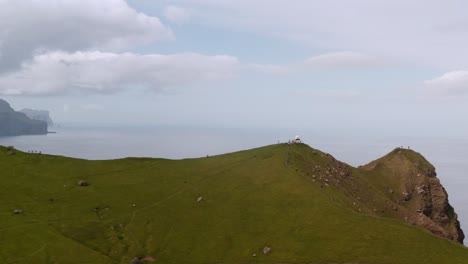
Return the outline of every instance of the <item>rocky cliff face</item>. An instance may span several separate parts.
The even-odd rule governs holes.
[[[50,116],[49,111],[44,110],[40,110],[28,109],[27,108],[19,110],[19,112],[23,113],[31,119],[35,120],[46,121],[49,127],[54,125],[54,124]]]
[[[380,217],[388,217],[397,219],[413,225],[422,227],[441,237],[463,243],[464,235],[454,209],[449,202],[447,193],[437,177],[434,166],[429,163],[423,156],[412,150],[398,148],[383,157],[364,166],[355,168],[337,160],[330,155],[316,150],[311,158],[295,157],[294,160],[306,160],[303,165],[305,169],[304,173],[310,177],[312,181],[318,184],[325,189],[332,188],[340,192],[344,197],[342,201],[343,205],[358,212]],[[313,163],[307,160],[315,160]]]
[[[411,223],[422,226],[430,230],[436,234],[462,243],[464,239],[464,233],[460,228],[460,224],[454,211],[453,207],[449,204],[447,192],[440,183],[438,179],[434,178],[432,179],[426,179],[417,181],[413,188],[412,188],[407,191],[413,191],[413,195],[410,199],[415,199],[415,203],[422,209],[416,210],[419,215],[413,215],[408,219]]]
[[[427,161],[423,156],[416,152],[409,150],[400,148],[393,151],[384,157],[361,168],[372,173],[371,176],[376,183],[379,189],[387,194],[388,202],[392,204],[393,209],[391,215],[402,219],[411,224],[417,225],[425,228],[437,235],[462,243],[464,239],[464,234],[460,227],[454,208],[450,205],[447,193],[437,177],[434,166]]]
[[[47,124],[45,121],[33,120],[29,118],[23,113],[18,112],[14,111],[6,101],[0,99],[0,136],[11,136],[26,135],[43,134],[47,134]]]

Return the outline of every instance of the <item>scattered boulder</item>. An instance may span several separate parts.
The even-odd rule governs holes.
[[[142,264],[143,262],[143,258],[145,257],[139,256],[134,258],[133,258],[130,263],[131,264]]]
[[[203,201],[203,197],[201,196],[197,198],[197,202],[199,202]]]
[[[143,264],[145,262],[154,262],[155,260],[155,258],[150,256],[140,256],[133,258],[130,263],[131,264]]]
[[[265,246],[262,251],[264,252],[262,253],[266,255],[270,253],[271,249],[270,247],[266,246]]]
[[[413,195],[407,192],[402,192],[404,202],[405,201],[407,201],[411,200],[412,196]]]
[[[17,215],[19,214],[23,214],[23,210],[17,209],[16,209],[12,212]]]
[[[143,261],[152,262],[156,261],[157,260],[153,257],[151,256],[147,256],[143,258]]]
[[[84,187],[89,186],[89,183],[87,181],[81,180],[78,182],[78,185]]]
[[[16,151],[14,147],[12,146],[8,146],[7,149],[7,154],[10,155],[15,155]]]

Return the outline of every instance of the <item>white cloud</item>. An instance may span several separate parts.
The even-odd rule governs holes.
[[[31,62],[24,63],[19,71],[0,75],[0,94],[7,95],[46,95],[69,94],[103,94],[114,93],[126,89],[142,88],[157,92],[164,91],[173,87],[185,86],[200,82],[224,79],[232,77],[239,67],[239,62],[235,57],[225,56],[208,56],[192,53],[169,55],[161,55],[157,54],[143,55],[131,53],[75,52],[77,53],[52,52],[36,56]]]
[[[435,78],[431,80],[425,81],[426,86],[430,91],[439,95],[460,95],[468,93],[468,71],[452,71],[446,73],[439,77]]]
[[[382,65],[379,59],[359,53],[345,52],[327,53],[313,57],[300,62],[282,65],[268,64],[243,64],[235,57],[224,55],[210,56],[193,53],[185,53],[170,55],[150,54],[144,55],[132,53],[91,52],[77,52],[71,53],[55,51],[37,55],[30,61],[22,64],[19,70],[0,75],[0,94],[7,95],[46,95],[69,94],[111,94],[127,89],[145,89],[157,92],[162,92],[176,87],[189,86],[201,82],[223,80],[237,76],[238,72],[249,73],[259,73],[276,75],[307,71],[312,72],[325,69],[333,69],[350,70],[365,67]]]
[[[468,1],[412,0],[346,0],[297,0],[293,1],[281,0],[166,0],[171,3],[186,6],[194,11],[203,23],[232,30],[252,32],[266,36],[272,36],[294,41],[319,50],[357,50],[369,54],[384,55],[391,58],[439,67],[460,68],[468,68],[468,53],[459,52],[468,47],[468,21],[466,17]]]
[[[24,62],[39,54],[59,50],[70,52],[101,49],[115,51],[129,47],[173,38],[173,32],[167,27],[163,25],[157,17],[148,16],[133,9],[123,0],[82,0],[78,1],[64,0],[54,0],[42,1],[28,0],[14,1],[0,0],[0,64],[0,72],[15,70]]]
[[[307,66],[319,68],[356,68],[378,66],[383,65],[383,61],[371,56],[365,54],[354,52],[345,51],[343,52],[338,52],[328,53],[309,58],[304,61],[304,65]]]
[[[301,71],[307,71],[309,72],[321,70],[348,70],[372,68],[385,66],[390,64],[390,62],[383,59],[371,56],[366,54],[356,52],[344,51],[339,52],[334,52],[317,55],[298,62],[293,62],[285,65],[267,64],[251,64],[243,65],[243,69],[249,71],[275,75],[291,73]]]
[[[182,24],[186,23],[190,20],[192,15],[190,10],[182,7],[170,5],[165,8],[164,12],[164,16],[170,21],[178,24]]]
[[[246,64],[248,65],[243,65],[243,69],[249,72],[257,72],[265,74],[275,74],[273,75],[280,74],[285,74],[291,72],[292,68],[291,65],[285,65],[265,64]]]

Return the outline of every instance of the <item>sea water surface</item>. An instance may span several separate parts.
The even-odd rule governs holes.
[[[320,132],[303,130],[299,132],[283,129],[250,129],[216,128],[172,127],[167,126],[155,127],[132,127],[114,126],[108,127],[70,126],[49,129],[58,132],[54,134],[35,136],[0,137],[0,145],[11,145],[23,151],[40,151],[44,153],[88,159],[112,159],[128,157],[157,157],[175,159],[202,157],[248,149],[286,141],[295,137],[299,133],[303,141],[310,146],[331,154],[336,158],[353,166],[363,165],[386,154],[395,148],[400,146],[409,147],[421,153],[436,167],[439,178],[449,194],[449,199],[459,216],[463,229],[468,231],[468,138],[451,138],[384,136],[357,133],[353,134],[336,132]]]

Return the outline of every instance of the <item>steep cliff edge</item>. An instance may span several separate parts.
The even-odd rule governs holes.
[[[47,134],[47,124],[45,121],[33,120],[29,118],[23,113],[17,112],[13,110],[9,104],[5,101],[0,99],[0,136],[11,136],[26,135]]]
[[[437,176],[434,166],[427,161],[422,155],[414,151],[407,149],[398,148],[385,156],[360,168],[369,173],[368,179],[383,193],[385,193],[390,202],[396,206],[392,213],[393,216],[404,219],[406,222],[426,228],[435,234],[462,243],[464,239],[464,234],[460,227],[460,225],[453,207],[449,204],[447,192],[441,184]]]
[[[30,119],[43,121],[47,122],[47,123],[49,127],[54,125],[54,123],[50,116],[50,115],[49,111],[43,110],[37,110],[25,108],[18,111],[19,112],[26,114]]]
[[[303,152],[300,156],[291,152],[287,162],[297,163],[290,165],[301,167],[304,174],[325,190],[329,188],[339,192],[343,197],[335,200],[351,210],[375,216],[392,218],[427,229],[438,236],[462,243],[464,239],[464,235],[454,209],[449,203],[447,193],[436,176],[435,168],[420,154],[411,150],[398,148],[381,158],[363,166],[356,168],[337,160],[332,156],[317,150]]]

